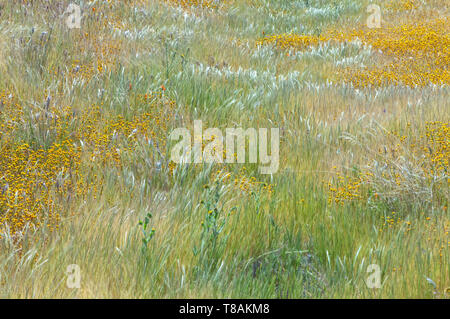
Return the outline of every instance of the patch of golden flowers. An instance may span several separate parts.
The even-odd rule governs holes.
[[[304,50],[311,46],[316,46],[322,43],[326,42],[330,40],[330,38],[325,36],[308,35],[286,34],[278,35],[267,36],[257,41],[257,45],[262,45],[273,44],[276,48],[283,49]]]
[[[0,171],[2,175],[0,183],[0,236],[7,226],[9,233],[13,238],[27,226],[37,228],[44,224],[50,231],[58,229],[63,202],[70,201],[70,196],[75,197],[81,190],[77,187],[81,186],[77,181],[81,176],[79,171],[81,152],[70,141],[65,140],[60,143],[55,143],[48,150],[40,149],[34,149],[26,143],[13,143],[0,148]]]
[[[173,5],[180,6],[184,8],[197,7],[205,9],[216,9],[225,4],[229,4],[230,0],[162,0],[165,2]]]
[[[414,0],[391,0],[385,4],[385,8],[390,10],[397,11],[407,11],[411,10],[416,9],[419,7],[418,1]]]
[[[343,176],[341,173],[337,172],[334,178],[328,182],[328,186],[329,194],[328,201],[330,204],[333,200],[337,204],[343,205],[344,203],[362,198],[361,189],[363,182],[364,175],[360,173],[357,177],[351,176]]]
[[[27,227],[34,229],[45,226],[51,232],[58,229],[61,216],[61,205],[70,203],[71,199],[81,193],[83,188],[82,175],[80,171],[81,157],[80,149],[69,140],[64,138],[57,142],[52,143],[47,149],[15,139],[14,134],[23,118],[24,112],[22,106],[17,102],[12,94],[3,92],[0,96],[0,119],[2,123],[0,127],[0,238],[6,233],[15,240],[19,237],[22,231]],[[59,126],[55,123],[55,129]]]
[[[278,48],[286,50],[301,50],[327,42],[348,42],[358,39],[374,48],[376,63],[360,68],[351,67],[340,69],[339,73],[344,82],[351,82],[355,87],[382,86],[389,84],[411,86],[425,86],[431,84],[441,85],[450,83],[450,71],[448,67],[450,63],[450,25],[448,16],[427,21],[408,23],[371,29],[365,27],[343,32],[330,31],[321,36],[288,34],[268,36],[257,41],[257,45],[271,44]]]
[[[83,130],[79,130],[75,136],[87,147],[90,149],[90,160],[94,162],[100,161],[102,164],[113,163],[118,166],[121,166],[120,154],[126,152],[132,152],[136,141],[142,138],[145,142],[153,144],[160,152],[165,151],[166,145],[167,133],[169,129],[168,125],[174,119],[176,103],[172,100],[166,99],[160,94],[153,94],[137,95],[136,99],[141,107],[147,110],[127,119],[120,115],[110,118],[105,118],[101,110],[101,106],[93,106],[83,113],[81,117],[83,124]]]
[[[15,240],[19,241],[25,230],[46,227],[51,232],[58,229],[62,218],[71,213],[73,200],[91,194],[95,196],[101,186],[93,176],[88,177],[86,173],[94,167],[110,166],[121,167],[123,153],[132,153],[138,139],[151,143],[164,152],[170,122],[174,117],[175,102],[164,97],[161,93],[140,95],[135,97],[142,112],[127,120],[121,115],[114,116],[106,115],[99,106],[92,106],[79,114],[70,107],[61,108],[49,107],[47,112],[39,117],[50,117],[51,121],[46,122],[45,132],[52,132],[53,139],[49,145],[44,145],[33,139],[29,141],[17,132],[24,113],[23,108],[10,92],[1,92],[0,97],[0,180],[0,237],[7,235]],[[77,123],[75,127],[70,124]]]
[[[450,150],[450,132],[449,123],[437,121],[426,123],[424,134],[418,137],[401,135],[396,132],[385,131],[384,144],[375,151],[368,148],[366,150],[372,161],[356,176],[343,176],[337,173],[335,178],[328,183],[329,195],[329,202],[334,202],[340,204],[355,200],[367,200],[370,193],[373,200],[382,200],[389,203],[395,200],[427,202],[435,207],[448,207],[448,193],[450,182],[449,168]]]
[[[222,181],[230,184],[237,190],[241,191],[243,194],[248,195],[261,191],[271,195],[274,189],[274,185],[265,182],[259,181],[253,176],[249,177],[248,175],[247,168],[244,166],[240,169],[238,174],[228,171],[223,168],[219,169],[212,175],[212,180],[220,176]]]
[[[448,67],[450,63],[450,30],[448,18],[437,18],[433,20],[414,23],[408,23],[397,26],[390,26],[378,29],[362,30],[353,30],[343,38],[349,39],[358,38],[380,52],[382,56],[381,63],[356,70],[348,68],[345,73],[345,80],[354,83],[357,87],[374,86],[379,86],[387,84],[414,86],[425,86],[431,83],[437,85],[450,84],[450,71]]]

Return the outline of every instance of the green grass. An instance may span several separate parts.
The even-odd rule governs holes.
[[[345,133],[356,135],[367,133],[374,120],[390,130],[412,133],[405,128],[410,122],[418,136],[423,133],[426,120],[449,123],[449,86],[414,88],[391,86],[356,90],[337,81],[330,86],[326,80],[334,79],[340,62],[354,65],[370,63],[376,54],[369,48],[353,43],[338,45],[328,44],[291,55],[270,46],[256,47],[254,42],[266,34],[297,33],[317,35],[330,30],[341,30],[358,26],[366,20],[366,1],[290,1],[272,0],[236,1],[217,10],[196,8],[184,9],[156,0],[133,4],[129,1],[98,2],[94,15],[91,7],[85,3],[81,30],[68,30],[61,15],[71,1],[61,1],[46,8],[46,1],[3,1],[0,7],[0,90],[10,91],[25,111],[11,140],[46,149],[59,140],[51,131],[51,120],[33,128],[32,110],[45,108],[46,96],[52,96],[51,108],[57,109],[68,105],[75,115],[65,130],[68,135],[82,127],[81,112],[97,104],[104,120],[120,115],[127,119],[152,109],[137,99],[137,95],[158,91],[176,103],[174,119],[168,125],[167,136],[174,127],[191,127],[194,120],[201,119],[205,127],[280,127],[280,170],[271,176],[259,175],[257,166],[232,164],[177,166],[172,177],[167,166],[157,168],[156,161],[168,159],[169,148],[160,150],[140,140],[128,143],[132,151],[124,154],[122,167],[90,162],[87,155],[82,159],[85,178],[97,184],[97,191],[91,190],[64,206],[60,230],[51,233],[45,227],[28,231],[19,244],[5,235],[0,241],[0,296],[7,298],[417,298],[449,298],[444,292],[450,287],[449,216],[443,204],[426,206],[419,202],[396,206],[383,203],[377,206],[360,201],[338,205],[328,202],[327,182],[335,175],[334,165],[340,171],[363,166],[368,156],[364,150],[342,138]],[[244,192],[230,182],[214,179],[219,168],[230,172],[234,178],[253,177],[259,182],[274,185],[271,193],[255,188],[254,193]],[[103,61],[114,57],[116,63],[106,63],[105,72],[92,71],[89,79],[69,76],[74,59],[97,66],[97,58]],[[224,226],[215,239],[202,226],[208,213],[203,202],[221,207],[218,223]],[[367,266],[378,263],[382,271],[382,288],[372,290],[366,286]],[[81,268],[81,289],[68,289],[66,269],[73,263]],[[416,226],[409,232],[403,223],[391,228],[383,226],[383,218],[394,211]],[[155,228],[154,235],[143,250],[141,229],[138,223],[149,213],[153,214],[148,225]],[[95,56],[95,44],[120,42],[119,50]],[[123,29],[115,29],[107,24],[114,19],[123,22]],[[5,122],[9,117],[0,108],[0,121]],[[372,148],[377,147],[382,139],[374,136]],[[216,197],[205,186],[219,188]],[[0,136],[0,148],[10,142]],[[435,289],[426,279],[436,282]],[[56,76],[49,69],[61,71]]]

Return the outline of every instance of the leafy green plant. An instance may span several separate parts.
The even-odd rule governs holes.
[[[230,209],[225,209],[221,198],[225,195],[226,191],[221,178],[217,178],[214,182],[212,186],[205,185],[204,200],[201,200],[200,204],[204,213],[204,218],[201,225],[202,229],[200,245],[193,248],[194,255],[199,256],[201,262],[205,262],[211,265],[221,257],[228,236],[219,236],[222,234],[228,218],[233,211],[237,209],[235,206]]]
[[[148,247],[148,245],[151,240],[154,236],[156,231],[154,227],[150,228],[149,225],[150,219],[153,217],[151,213],[147,213],[147,214],[144,219],[144,221],[139,221],[138,225],[141,226],[141,231],[143,236],[142,241],[142,250],[145,251]]]

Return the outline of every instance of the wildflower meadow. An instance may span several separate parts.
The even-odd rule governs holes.
[[[450,216],[449,212],[450,106],[450,14],[447,0],[135,0],[60,0],[0,0],[0,298],[450,298]]]

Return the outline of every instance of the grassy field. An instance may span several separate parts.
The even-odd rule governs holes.
[[[447,0],[356,1],[294,0],[210,0],[88,1],[0,0],[0,297],[5,298],[450,298],[450,226],[449,205],[450,111],[450,15]],[[178,164],[171,160],[171,131],[182,126],[191,130],[196,119],[209,128],[280,128],[279,169],[272,174],[260,174],[257,163],[231,164]],[[81,6],[80,28],[72,27],[68,8],[71,3]],[[367,9],[371,3],[380,7],[380,27],[367,27],[375,13]],[[366,285],[373,274],[371,264],[380,269],[380,287]],[[79,277],[79,288],[69,283]]]

